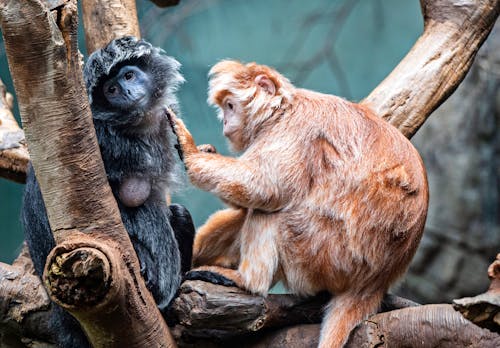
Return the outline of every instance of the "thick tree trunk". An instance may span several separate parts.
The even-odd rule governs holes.
[[[175,345],[171,335],[141,277],[139,263],[121,220],[118,208],[111,192],[100,156],[82,74],[82,66],[77,46],[77,0],[68,0],[52,14],[41,0],[18,1],[0,0],[0,21],[10,69],[13,77],[31,158],[44,199],[50,223],[57,245],[48,258],[43,278],[51,298],[77,318],[94,347],[144,347],[145,341],[149,347],[166,347]],[[94,280],[99,286],[95,289],[92,282],[83,282],[91,275],[96,275]],[[75,297],[80,292],[83,296]]]

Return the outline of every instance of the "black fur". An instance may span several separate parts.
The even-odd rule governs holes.
[[[198,271],[194,270],[187,273],[185,277],[186,280],[200,280],[214,284],[219,285],[230,287],[237,287],[236,283],[232,280],[220,274],[214,272],[208,271]]]
[[[166,191],[176,185],[176,173],[174,140],[164,110],[165,105],[178,112],[178,106],[175,91],[183,79],[178,70],[180,65],[176,60],[165,55],[163,51],[142,40],[127,37],[115,40],[90,56],[84,71],[98,141],[109,182],[119,207],[124,225],[128,232],[141,264],[141,273],[160,310],[165,313],[181,282],[182,274],[190,268],[194,227],[189,211],[179,205],[166,206]],[[26,239],[37,274],[42,275],[47,255],[55,245],[37,180],[30,164],[24,198],[22,216]],[[153,77],[155,89],[152,93],[153,99],[144,110],[111,110],[100,90],[104,81],[124,65],[136,65]],[[57,307],[51,325],[60,347],[89,347],[88,342],[76,320],[61,309]],[[130,176],[145,178],[151,185],[151,194],[143,204],[137,207],[126,207],[119,199],[118,193],[121,181]]]

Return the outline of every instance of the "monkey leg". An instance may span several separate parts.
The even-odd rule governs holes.
[[[169,209],[171,214],[169,218],[170,225],[174,231],[174,234],[177,241],[181,259],[181,270],[182,274],[186,273],[191,267],[192,262],[193,242],[195,234],[195,228],[189,211],[183,206],[179,204],[170,204]]]
[[[279,262],[278,246],[277,241],[280,221],[279,214],[271,214],[263,212],[252,211],[247,218],[241,232],[241,258],[238,271],[241,275],[243,287],[250,292],[266,296],[272,284]]]
[[[230,268],[236,268],[239,262],[240,254],[240,231],[243,225],[247,210],[242,208],[240,209],[234,209],[230,208],[216,212],[211,216],[203,226],[199,228],[195,238],[193,249],[193,266],[196,267],[204,265],[215,265]]]
[[[253,212],[249,212],[241,230],[240,262],[237,270],[230,269],[216,266],[205,266],[199,267],[191,271],[188,275],[188,279],[196,279],[208,281],[217,284],[229,286],[237,286],[250,292],[261,295],[266,296],[268,291],[272,284],[278,265],[278,250],[276,240],[279,223],[279,219],[276,214],[269,214],[251,211]]]

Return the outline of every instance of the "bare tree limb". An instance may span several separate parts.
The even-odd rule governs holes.
[[[129,35],[140,38],[140,33],[135,0],[86,0],[81,2],[83,14],[83,21],[85,29],[85,36],[87,51],[89,54],[104,46],[114,39]]]
[[[382,117],[399,129],[406,137],[411,138],[434,110],[456,89],[467,73],[479,48],[490,33],[500,12],[500,0],[420,0],[424,19],[424,32],[407,55],[391,73],[362,103],[370,106],[378,116]]]
[[[29,157],[24,137],[24,133],[17,123],[11,111],[13,104],[13,97],[6,89],[2,81],[0,79],[0,176],[21,183],[25,182],[27,163],[28,165]]]
[[[488,275],[491,280],[490,286],[487,292],[474,297],[464,298],[452,301],[454,308],[462,314],[467,319],[481,327],[487,328],[500,334],[500,254],[498,254],[495,261],[490,266],[488,270]]]
[[[49,256],[44,274],[44,280],[52,299],[62,306],[78,319],[94,347],[143,347],[146,341],[150,347],[166,347],[175,345],[151,295],[147,290],[139,271],[139,263],[121,220],[118,208],[111,192],[100,156],[83,79],[80,57],[77,46],[77,0],[67,0],[64,6],[57,8],[54,16],[41,0],[18,1],[12,0],[0,0],[0,22],[10,68],[14,82],[32,161],[45,203],[50,223],[57,245]],[[94,296],[82,296],[69,302],[67,294],[82,291],[90,294],[94,284],[78,280],[87,278],[90,271],[96,271],[105,281]],[[68,285],[65,289],[60,289],[59,284]]]
[[[273,295],[265,299],[249,295],[238,289],[219,286],[198,281],[189,281],[184,283],[181,292],[181,299],[176,302],[172,311],[182,320],[183,325],[177,325],[173,331],[181,347],[265,347],[282,348],[317,347],[321,314],[319,309],[326,296],[321,296],[311,299],[303,299],[289,295]],[[424,341],[426,347],[498,347],[500,343],[500,335],[481,328],[466,320],[449,305],[433,305],[417,306],[413,303],[404,303],[404,299],[388,296],[384,299],[385,307],[391,311],[377,314],[360,324],[351,336],[347,347],[422,347]],[[8,297],[0,296],[0,332],[8,331],[29,341],[50,342],[50,338],[43,336],[44,325],[50,313],[50,306],[47,298],[43,298],[43,289],[38,278],[22,271],[24,261],[20,260],[12,266],[0,263],[0,278],[7,288],[12,289]],[[282,327],[288,323],[299,325]],[[187,301],[182,296],[189,296],[191,300]],[[181,308],[188,303],[193,307]],[[38,294],[38,298],[29,294]],[[4,277],[7,272],[10,278]]]

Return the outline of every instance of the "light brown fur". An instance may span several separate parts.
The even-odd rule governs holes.
[[[239,158],[233,158],[198,151],[191,136],[180,119],[175,126],[184,154],[189,177],[195,185],[216,195],[234,207],[214,214],[200,230],[195,239],[194,258],[196,265],[208,264],[203,269],[221,273],[249,291],[264,295],[276,280],[282,280],[293,293],[309,296],[325,289],[334,295],[327,309],[321,332],[320,347],[343,347],[352,329],[362,320],[377,310],[382,297],[392,283],[404,273],[415,252],[423,230],[428,204],[428,189],[424,166],[416,150],[400,132],[365,108],[337,97],[296,88],[275,70],[261,65],[224,61],[214,66],[211,72],[209,99],[226,113],[231,108],[230,116],[222,115],[224,126],[231,121],[241,124],[229,137],[234,148],[243,152]]]

